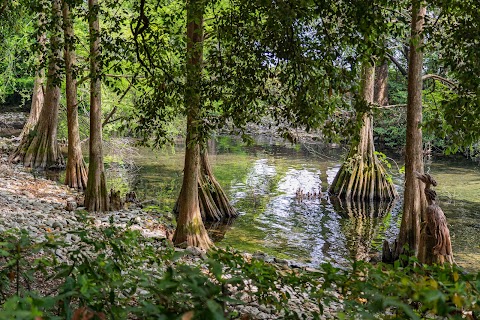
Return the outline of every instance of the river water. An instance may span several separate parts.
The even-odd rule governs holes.
[[[391,243],[396,237],[400,224],[402,199],[389,203],[378,204],[373,207],[335,203],[327,197],[326,192],[340,166],[344,150],[317,143],[293,145],[270,138],[258,138],[253,146],[245,146],[237,139],[229,137],[219,137],[209,145],[211,160],[215,175],[241,215],[229,226],[210,227],[210,233],[218,246],[229,247],[252,253],[259,251],[275,257],[289,259],[314,267],[323,262],[331,262],[337,265],[343,265],[354,259],[369,259],[380,252],[383,240],[388,239]],[[439,158],[428,162],[426,168],[438,182],[437,192],[440,198],[440,202],[449,222],[456,262],[470,271],[480,270],[480,167],[471,161],[460,158],[449,160]],[[128,154],[138,169],[126,189],[133,188],[140,199],[154,199],[158,201],[162,210],[170,211],[180,190],[183,165],[183,152],[181,146],[174,149],[155,151],[142,148]],[[398,171],[402,161],[391,160],[391,173],[399,194],[403,193],[403,175]],[[299,200],[295,193],[299,189],[317,196]]]

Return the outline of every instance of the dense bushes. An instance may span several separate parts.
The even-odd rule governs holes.
[[[456,267],[421,267],[411,259],[403,268],[399,262],[393,266],[380,264],[375,266],[364,262],[355,262],[349,269],[342,269],[326,264],[315,270],[294,269],[268,263],[228,250],[214,250],[207,256],[194,250],[177,251],[163,240],[142,238],[139,233],[109,227],[102,230],[95,229],[81,230],[65,238],[49,234],[47,242],[35,243],[25,232],[0,235],[0,319],[71,319],[75,311],[84,306],[91,312],[109,319],[172,319],[191,316],[196,319],[213,319],[236,318],[247,312],[246,305],[267,308],[274,318],[319,318],[322,310],[336,318],[410,318],[415,319],[439,316],[451,318],[479,316],[480,276],[466,273]]]

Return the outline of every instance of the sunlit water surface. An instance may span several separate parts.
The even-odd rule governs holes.
[[[393,203],[384,203],[371,208],[360,204],[350,206],[335,203],[326,196],[326,192],[340,166],[343,150],[330,148],[321,144],[293,145],[267,138],[259,138],[254,146],[244,146],[238,140],[227,137],[218,137],[210,146],[212,163],[215,174],[241,215],[229,226],[212,227],[210,231],[218,246],[231,247],[253,253],[260,251],[272,256],[294,260],[314,267],[323,262],[331,262],[337,265],[343,265],[354,259],[369,259],[381,251],[383,240],[387,239],[391,242],[396,238],[401,220],[401,198]],[[437,191],[441,199],[440,204],[446,215],[450,226],[456,262],[470,270],[480,270],[480,167],[471,161],[460,159],[450,160],[434,159],[425,166],[438,182]],[[183,152],[181,146],[174,151],[154,151],[141,148],[133,158],[139,169],[132,186],[140,198],[158,200],[163,210],[171,210],[180,189],[183,164]],[[398,173],[397,164],[392,162],[391,174],[399,192],[403,193],[403,176]],[[299,200],[295,196],[298,189],[314,194],[322,193],[321,197]]]

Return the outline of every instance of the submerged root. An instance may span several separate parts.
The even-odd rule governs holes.
[[[394,185],[384,168],[374,154],[368,156],[367,158],[357,154],[342,165],[329,190],[329,193],[341,199],[352,201],[356,201],[391,200],[397,198],[398,195]]]

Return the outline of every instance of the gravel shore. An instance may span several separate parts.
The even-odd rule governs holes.
[[[13,146],[18,142],[13,138],[0,138],[0,231],[26,229],[34,241],[40,242],[45,241],[47,234],[52,234],[73,245],[80,240],[74,231],[83,230],[87,228],[107,226],[112,222],[117,227],[139,230],[145,237],[166,238],[167,228],[164,223],[172,218],[170,214],[144,210],[140,204],[130,204],[126,209],[104,213],[86,213],[81,205],[82,195],[77,191],[59,183],[40,177],[29,169],[22,166],[9,163],[7,154],[11,151]],[[280,315],[270,308],[252,301],[246,301],[245,305],[235,307],[242,315],[241,319],[277,319]],[[291,307],[298,308],[298,313],[302,314],[306,311],[318,311],[318,306],[309,301],[299,297],[295,298],[292,291]],[[187,261],[202,264],[203,254],[194,248],[186,248]],[[289,262],[272,259],[254,254],[253,257],[278,264],[280,268],[289,268]],[[68,252],[67,247],[54,252],[60,260],[68,261]],[[79,206],[74,210],[67,210],[67,202],[79,202]],[[77,218],[80,211],[87,215],[88,224]],[[334,318],[330,315],[335,310],[327,308],[322,318]],[[251,259],[252,255],[245,254],[246,259]]]

